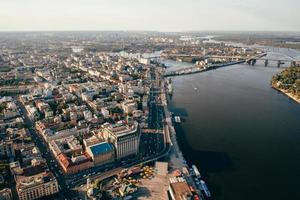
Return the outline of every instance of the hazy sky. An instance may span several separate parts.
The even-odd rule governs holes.
[[[15,30],[147,30],[170,31],[213,30],[289,30],[300,31],[300,0],[0,0],[0,31]]]

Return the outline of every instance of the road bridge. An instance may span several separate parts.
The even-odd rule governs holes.
[[[266,68],[270,63],[270,62],[274,62],[277,63],[277,67],[281,67],[284,63],[290,63],[291,66],[296,66],[296,64],[300,62],[300,60],[288,55],[277,53],[279,55],[283,57],[281,58],[268,58],[266,57],[268,53],[269,52],[265,52],[260,54],[252,56],[248,56],[224,55],[213,55],[193,54],[170,54],[164,53],[159,56],[155,56],[155,58],[161,57],[164,58],[168,58],[166,57],[173,58],[198,58],[202,60],[211,59],[224,59],[230,61],[244,61],[248,64],[254,66],[257,62],[258,61],[263,61]],[[177,71],[180,71],[184,73],[195,73],[193,72],[198,69],[196,69],[189,67],[191,68],[187,68]],[[173,74],[176,72],[172,72]],[[181,74],[183,73],[179,73],[177,74]],[[272,54],[274,54],[273,51]]]

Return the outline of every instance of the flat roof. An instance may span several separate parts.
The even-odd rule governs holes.
[[[90,147],[88,148],[90,148],[92,153],[95,155],[103,154],[108,152],[113,151],[113,145],[105,142],[106,143],[101,143],[94,145]]]
[[[136,132],[138,129],[138,123],[136,122],[132,124],[118,123],[111,125],[108,127],[107,126],[107,130],[117,137],[118,137],[131,134]]]

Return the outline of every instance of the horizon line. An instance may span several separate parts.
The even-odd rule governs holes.
[[[300,30],[189,30],[177,31],[149,30],[132,30],[134,29],[128,30],[124,30],[120,29],[110,30],[109,29],[105,30],[74,30],[76,29],[69,30],[65,30],[59,29],[55,30],[1,30],[0,28],[0,33],[11,32],[151,32],[170,33],[188,33],[207,32],[270,32],[277,33],[300,33]]]

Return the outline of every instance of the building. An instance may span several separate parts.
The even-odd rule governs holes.
[[[140,63],[144,64],[145,65],[149,65],[150,63],[150,59],[146,58],[140,58]]]
[[[169,192],[172,200],[192,200],[192,196],[193,196],[189,186],[185,180],[184,178],[180,177],[175,177],[170,179]]]
[[[37,120],[40,116],[38,111],[34,106],[30,105],[26,105],[25,107],[30,118],[34,120]]]
[[[49,142],[49,146],[53,154],[56,158],[61,166],[65,174],[69,174],[76,173],[80,171],[85,170],[91,167],[93,167],[93,162],[91,162],[91,159],[89,155],[85,153],[83,153],[83,149],[79,141],[73,136],[69,136],[61,139],[54,140]]]
[[[116,159],[120,159],[133,155],[137,155],[139,151],[140,135],[140,130],[139,125],[136,121],[131,124],[126,124],[125,122],[121,121],[113,125],[110,124],[105,126],[103,133],[104,138],[114,145],[116,153]]]
[[[101,143],[97,144],[87,147],[86,151],[91,157],[93,161],[95,166],[109,163],[114,161],[115,159],[115,151],[113,145],[106,142]]]
[[[58,184],[56,179],[51,172],[43,172],[29,177],[25,176],[18,176],[16,182],[16,189],[20,200],[31,200],[36,199],[55,194],[59,191]]]
[[[65,154],[69,155],[76,154],[81,154],[83,150],[81,144],[80,146],[80,142],[72,135],[73,136],[66,137],[61,139],[53,140],[49,142],[49,146],[53,154],[53,155],[57,156],[62,153]]]
[[[109,118],[110,116],[109,110],[106,108],[101,108],[101,112],[104,117],[105,118]]]
[[[122,108],[124,112],[124,113],[128,114],[132,114],[133,111],[137,110],[137,105],[136,101],[132,100],[126,100],[128,101],[124,101],[122,104]]]
[[[76,156],[72,156],[70,157],[65,154],[61,154],[56,158],[61,166],[65,174],[72,174],[77,173],[84,170],[88,169],[94,166],[93,162],[91,162],[91,159],[88,154],[84,153],[84,154]]]
[[[6,141],[1,140],[0,143],[0,156],[7,156],[9,158],[13,158],[15,156],[15,152],[13,146],[13,141],[9,140],[4,140]]]
[[[0,191],[0,200],[13,200],[11,189],[5,188],[1,190]]]
[[[91,146],[104,142],[104,139],[95,134],[95,135],[92,136],[88,138],[84,139],[83,140],[83,144],[86,149],[87,147]]]

